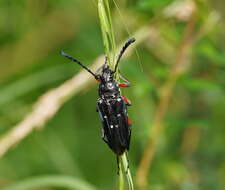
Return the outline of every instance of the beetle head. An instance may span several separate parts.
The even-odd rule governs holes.
[[[106,62],[103,66],[102,71],[102,75],[101,73],[102,79],[103,81],[108,82],[112,81],[113,79],[113,71],[112,71],[107,63]]]

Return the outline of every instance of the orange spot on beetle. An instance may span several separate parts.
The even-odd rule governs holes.
[[[130,85],[122,83],[118,85],[121,87],[128,87]]]
[[[131,119],[129,117],[128,119],[128,124],[131,125],[132,123]]]

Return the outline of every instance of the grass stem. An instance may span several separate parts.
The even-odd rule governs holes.
[[[111,68],[114,69],[116,62],[116,46],[111,16],[109,3],[108,0],[99,0],[98,3],[98,9],[100,21],[100,24],[102,32],[103,41],[105,49],[106,56],[108,57],[108,63]],[[129,190],[133,190],[133,184],[132,179],[128,165],[128,160],[126,155],[125,153],[120,157],[119,162],[119,168],[123,168],[120,173],[119,176],[119,190],[123,190],[124,188],[124,177],[123,177],[125,174],[128,182]],[[118,73],[115,74],[116,78],[118,79]]]

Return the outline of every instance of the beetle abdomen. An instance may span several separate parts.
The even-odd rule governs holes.
[[[125,102],[122,100],[121,96],[117,96],[116,98],[111,98],[106,100],[102,99],[98,99],[98,109],[103,126],[102,136],[104,141],[108,144],[108,145],[117,155],[121,155],[124,151],[129,149],[131,131],[131,127],[128,122],[127,109]]]

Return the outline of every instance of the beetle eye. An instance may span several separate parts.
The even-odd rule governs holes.
[[[95,79],[98,81],[100,81],[101,80],[100,75],[96,75]]]

